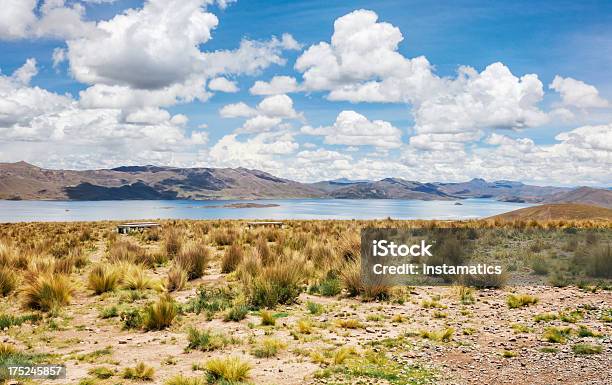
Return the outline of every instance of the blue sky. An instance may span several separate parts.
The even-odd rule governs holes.
[[[263,169],[290,178],[313,180],[334,177],[372,178],[395,176],[424,180],[457,180],[478,176],[495,179],[513,179],[554,184],[609,185],[612,71],[612,3],[604,1],[431,2],[427,1],[240,1],[209,5],[205,0],[169,1],[46,1],[27,0],[18,14],[23,20],[0,18],[0,68],[9,87],[0,96],[23,106],[8,113],[4,124],[0,108],[0,132],[6,136],[0,147],[1,161],[16,161],[21,155],[42,166],[80,168],[112,167],[121,163],[168,163],[183,166],[243,166]],[[169,76],[166,86],[186,87],[198,79],[209,85],[213,78],[223,77],[239,88],[238,92],[207,91],[209,95],[164,103],[152,100],[164,92],[141,88],[120,71],[126,62],[132,67],[124,71],[135,73],[146,66]],[[286,91],[292,111],[282,116],[253,111],[230,119],[219,112],[224,106],[245,103],[252,108],[275,93],[254,96],[249,90],[257,80],[268,82],[276,76],[294,77],[299,89]],[[107,20],[114,39],[127,38],[117,20],[125,12],[134,23],[133,32],[144,31],[155,38],[140,40],[143,46],[160,42],[156,52],[135,46],[122,56],[111,51],[100,69],[92,55],[110,47],[99,34]],[[211,38],[191,39],[176,26],[155,25],[165,6],[188,23],[184,30],[202,32],[200,23],[188,24],[194,14],[214,14],[219,20],[207,26]],[[312,46],[332,43],[331,57],[340,64],[334,76],[315,75],[326,70],[326,59],[315,55],[300,70],[295,64]],[[70,94],[56,110],[40,111],[22,96],[37,87],[57,96]],[[99,138],[74,122],[98,115],[107,117],[95,132],[107,131],[114,133]],[[35,68],[25,84],[10,81],[29,58],[35,59]],[[220,62],[224,69],[210,74],[211,59],[192,56],[217,51],[229,52]],[[120,97],[99,92],[105,87],[122,87],[122,95],[138,95],[139,102],[107,102]],[[336,48],[332,42],[335,21],[343,18],[348,35]],[[245,129],[246,121],[261,116],[282,121],[272,126]],[[51,142],[58,155],[51,159],[36,155],[43,142]],[[238,51],[241,41],[259,42],[264,48],[257,52]],[[354,87],[378,85],[385,96],[366,95]],[[459,66],[472,66],[471,82],[463,83],[457,74]],[[112,153],[115,148],[137,148],[141,155],[132,157]],[[364,36],[369,36],[372,54],[356,50]],[[104,101],[87,104],[79,92],[104,97]],[[67,57],[54,67],[53,51],[61,48]],[[399,35],[403,39],[397,47],[376,51]],[[363,67],[341,64],[362,54]],[[181,58],[180,44],[194,48],[190,57]],[[129,137],[134,130],[141,130],[150,143]],[[155,55],[177,55],[177,64],[164,57],[158,64]],[[105,149],[78,154],[74,151],[94,146]],[[368,137],[385,138],[379,145],[368,145]],[[420,55],[426,58],[427,65],[409,62]],[[521,79],[525,74],[537,74],[537,82]],[[226,63],[245,58],[244,68]],[[486,71],[489,65],[500,62],[502,69]],[[198,67],[185,75],[184,63]],[[86,139],[71,142],[67,132]],[[566,168],[549,169],[560,162],[568,162]],[[247,69],[248,63],[260,61],[257,69]],[[129,115],[148,116],[133,123]],[[152,142],[155,137],[166,139],[167,145]],[[378,63],[371,57],[379,55],[388,63]],[[407,72],[418,70],[426,71],[426,77]],[[206,139],[194,139],[192,133],[202,133]],[[284,41],[284,33],[300,48]],[[556,90],[548,87],[558,75]],[[275,102],[286,103],[287,99],[275,98]]]

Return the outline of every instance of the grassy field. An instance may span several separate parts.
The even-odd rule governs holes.
[[[500,220],[455,222],[409,221],[286,221],[284,228],[247,228],[245,221],[179,221],[161,221],[162,229],[124,235],[114,233],[116,222],[2,224],[0,230],[0,364],[64,363],[67,368],[67,379],[20,381],[27,384],[94,384],[105,385],[146,383],[171,385],[220,384],[458,384],[476,383],[505,384],[609,384],[609,369],[612,365],[612,295],[610,283],[612,262],[608,238],[592,236],[562,242],[533,236],[522,240],[515,250],[499,250],[500,256],[511,258],[518,272],[542,278],[553,286],[508,286],[503,281],[477,286],[406,287],[366,286],[360,280],[360,229],[364,227],[443,227],[500,228],[518,232],[531,228],[546,228],[558,234],[574,234],[574,229],[589,228],[608,235],[612,222],[607,220],[509,222]]]

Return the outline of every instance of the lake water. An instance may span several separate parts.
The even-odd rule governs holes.
[[[0,222],[63,221],[166,219],[170,218],[177,219],[373,219],[390,217],[396,219],[466,219],[486,217],[530,206],[529,204],[502,202],[489,199],[466,199],[460,201],[461,205],[456,205],[456,201],[385,200],[381,199],[365,199],[361,200],[343,199],[284,199],[279,200],[227,201],[152,200],[134,201],[0,201]],[[259,208],[230,208],[221,206],[234,203],[275,204],[279,206]]]

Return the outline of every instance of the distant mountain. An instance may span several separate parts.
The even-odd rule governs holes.
[[[466,198],[493,198],[500,201],[517,202],[542,202],[547,197],[553,194],[570,191],[570,188],[560,187],[546,187],[527,185],[520,182],[503,180],[491,182],[488,182],[483,179],[475,178],[468,182],[454,183],[436,183],[441,191],[451,195]]]
[[[598,189],[584,186],[572,190],[559,192],[545,198],[545,202],[556,203],[567,203],[569,202],[603,206],[604,207],[612,207],[612,192],[608,189]]]
[[[24,162],[0,164],[0,199],[65,200],[177,199],[194,199],[198,200],[223,199],[297,198],[316,197],[321,195],[322,191],[309,185],[277,177],[261,171],[242,168],[180,168],[149,166],[119,167],[114,169],[78,171],[43,169]]]
[[[332,198],[347,199],[407,199],[430,200],[450,200],[458,198],[439,190],[434,184],[409,181],[398,178],[386,178],[379,181],[347,184],[340,184],[335,188],[328,192],[327,196]]]
[[[454,200],[468,198],[488,198],[504,201],[539,203],[570,202],[592,204],[612,208],[612,190],[583,187],[575,188],[534,186],[512,181],[499,181],[489,182],[479,179],[458,183],[425,183],[397,178],[386,178],[378,181],[338,179],[307,184],[277,177],[262,171],[243,168],[182,168],[155,166],[125,166],[109,169],[77,171],[44,169],[24,162],[11,163],[0,163],[0,199],[49,200],[125,200],[148,199],[189,199],[200,200],[223,199],[304,198]]]
[[[523,220],[582,220],[593,219],[612,220],[612,209],[598,206],[579,204],[546,204],[544,205],[529,207],[494,216],[487,219],[493,219],[506,221]]]
[[[343,184],[347,184],[364,183],[368,183],[373,181],[364,179],[360,180],[353,180],[345,178],[338,178],[333,180],[327,181],[331,183]]]

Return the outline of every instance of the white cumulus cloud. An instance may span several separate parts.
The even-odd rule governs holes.
[[[570,77],[563,78],[563,77],[556,75],[549,87],[549,88],[558,92],[561,97],[563,105],[572,107],[583,108],[602,108],[610,106],[610,102],[600,96],[596,87]]]
[[[364,116],[354,111],[341,111],[333,125],[325,127],[313,128],[306,126],[301,128],[302,133],[310,135],[321,135],[325,137],[324,141],[328,144],[339,144],[353,146],[362,146],[369,145],[382,148],[397,148],[401,146],[401,138],[402,132],[388,122],[380,120],[370,121]]]
[[[240,91],[235,81],[231,81],[223,77],[218,77],[211,80],[208,85],[208,88],[213,91],[217,91],[229,93],[234,93]]]
[[[251,94],[256,95],[271,95],[284,94],[298,91],[299,87],[295,78],[288,76],[275,76],[268,82],[258,80],[254,84],[249,90]]]

